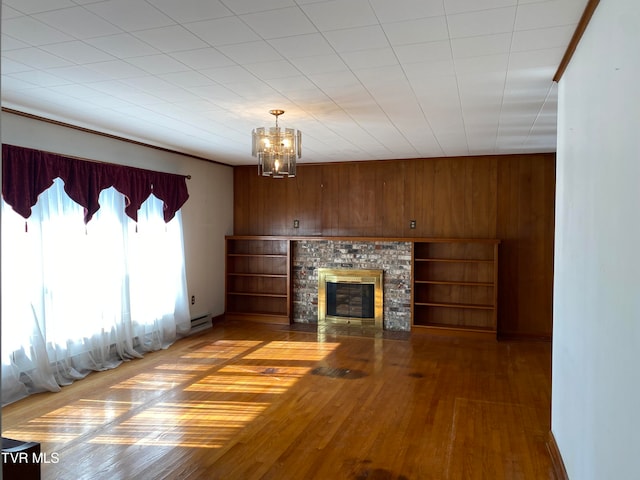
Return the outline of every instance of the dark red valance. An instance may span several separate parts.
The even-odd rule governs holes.
[[[2,144],[2,194],[4,199],[14,210],[25,218],[31,216],[31,209],[37,202],[38,196],[52,185],[55,178],[60,177],[64,182],[64,188],[70,198],[85,208],[85,223],[89,222],[100,207],[98,200],[101,191],[112,186],[127,198],[126,214],[137,222],[137,212],[144,201],[152,194],[164,202],[164,222],[170,221],[188,198],[186,176],[157,172],[126,166],[81,160],[56,154],[17,146]]]

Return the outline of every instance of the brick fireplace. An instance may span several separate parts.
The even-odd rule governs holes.
[[[292,274],[293,290],[293,321],[297,323],[318,323],[318,272],[320,268],[337,269],[360,269],[364,270],[381,269],[383,273],[383,328],[387,330],[410,331],[411,327],[411,243],[398,241],[361,241],[308,239],[293,241],[293,270]]]

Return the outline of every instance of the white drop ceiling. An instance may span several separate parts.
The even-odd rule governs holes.
[[[249,145],[252,128],[275,125],[269,109],[285,109],[279,125],[303,130],[303,163],[494,154],[553,152],[556,148],[556,118],[557,86],[552,80],[588,0],[67,0],[2,0],[1,83],[2,107],[233,165],[256,164]]]

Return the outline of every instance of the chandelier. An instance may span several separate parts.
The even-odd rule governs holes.
[[[264,176],[269,176],[274,178],[295,177],[296,173],[296,157],[301,158],[301,131],[288,128],[281,129],[278,125],[278,117],[284,113],[284,110],[271,110],[268,112],[276,117],[275,123],[275,127],[266,128],[262,127],[252,130],[252,155],[258,158],[258,174]]]

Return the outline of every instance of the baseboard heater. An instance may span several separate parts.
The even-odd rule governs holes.
[[[212,328],[212,319],[210,313],[206,313],[195,317],[191,319],[191,325],[189,335],[197,333],[207,329]]]

